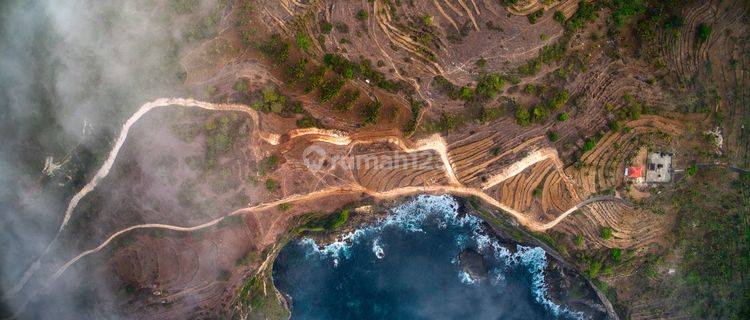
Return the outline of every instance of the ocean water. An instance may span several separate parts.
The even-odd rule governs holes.
[[[479,217],[458,214],[459,206],[454,197],[446,196],[419,196],[392,209],[387,217],[367,227],[341,236],[337,241],[327,244],[318,244],[310,238],[295,240],[282,249],[274,265],[273,275],[277,288],[292,299],[292,319],[574,319],[581,318],[580,314],[555,304],[547,298],[547,287],[544,280],[544,270],[547,264],[545,252],[541,248],[518,246],[511,251],[486,232]],[[470,249],[480,254],[486,262],[486,276],[472,275],[465,270],[458,256],[466,249]]]

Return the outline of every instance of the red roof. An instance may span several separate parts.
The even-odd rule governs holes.
[[[634,179],[643,177],[643,168],[641,167],[629,167],[625,170],[627,170],[627,177],[630,178]]]

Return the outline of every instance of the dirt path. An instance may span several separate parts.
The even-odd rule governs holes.
[[[624,199],[613,196],[597,196],[584,200],[572,207],[560,215],[555,219],[545,224],[541,225],[542,229],[545,230],[552,228],[568,216],[577,210],[582,208],[588,205],[596,202],[607,201],[616,201],[623,202],[627,203],[628,201]]]
[[[477,197],[489,204],[508,213],[529,229],[536,231],[543,231],[553,227],[568,215],[588,203],[601,200],[589,199],[571,208],[554,220],[545,224],[529,219],[530,215],[516,210],[496,200],[478,188],[466,187],[460,183],[448,158],[447,145],[443,138],[438,134],[413,143],[398,136],[362,137],[353,138],[345,132],[315,128],[293,130],[287,133],[290,141],[305,136],[313,141],[352,147],[364,143],[385,142],[393,144],[403,151],[408,153],[429,150],[439,153],[449,185],[429,186],[407,186],[384,191],[375,191],[356,184],[328,188],[305,194],[295,194],[281,199],[234,211],[223,217],[215,219],[199,225],[186,227],[154,223],[131,226],[116,232],[96,247],[81,253],[61,266],[45,284],[45,288],[49,287],[55,280],[71,266],[84,257],[100,251],[119,236],[133,230],[154,228],[183,232],[190,232],[213,226],[226,217],[272,208],[282,203],[310,201],[329,196],[360,193],[365,194],[381,199],[389,199],[422,193],[444,193]],[[147,113],[156,108],[169,106],[194,107],[209,110],[237,111],[247,113],[252,119],[254,127],[252,140],[278,146],[281,142],[281,135],[263,131],[257,111],[241,104],[215,104],[192,99],[172,98],[163,98],[144,104],[125,123],[108,157],[92,179],[70,200],[57,234],[45,250],[27,270],[19,281],[5,297],[12,297],[20,291],[41,266],[41,259],[47,255],[69,222],[75,209],[81,200],[97,186],[110,172],[132,126]],[[557,165],[562,165],[555,149],[545,148],[534,152],[491,178],[482,188],[488,188],[523,171],[530,166],[546,159],[553,159]]]

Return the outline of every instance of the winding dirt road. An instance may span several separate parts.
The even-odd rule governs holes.
[[[289,138],[286,142],[305,136],[310,140],[350,147],[362,143],[385,142],[393,144],[405,152],[414,152],[432,150],[440,155],[448,185],[430,186],[407,186],[384,191],[373,191],[355,183],[343,186],[326,188],[311,193],[290,195],[281,199],[233,211],[225,216],[194,226],[177,226],[155,223],[136,225],[117,231],[96,247],[80,253],[60,267],[45,281],[44,289],[48,288],[63,273],[82,258],[102,250],[116,238],[128,232],[139,229],[163,229],[181,232],[190,232],[213,226],[226,217],[272,208],[280,204],[315,200],[330,196],[348,194],[366,194],[379,199],[389,199],[422,193],[445,193],[466,196],[474,196],[511,215],[520,223],[533,231],[543,231],[553,227],[571,213],[592,202],[601,200],[592,199],[586,200],[571,208],[552,221],[545,223],[531,220],[528,215],[498,201],[482,191],[514,176],[531,166],[546,159],[553,159],[556,164],[557,170],[561,171],[562,164],[555,149],[549,148],[539,149],[492,177],[481,188],[467,187],[460,183],[449,160],[447,144],[441,136],[437,134],[413,143],[398,136],[389,136],[370,138],[353,138],[345,132],[315,128],[292,130],[286,134]],[[192,99],[174,98],[163,98],[144,104],[125,123],[108,157],[92,179],[77,193],[71,198],[56,236],[41,255],[27,270],[13,289],[7,293],[5,297],[12,297],[22,290],[29,280],[39,269],[42,260],[49,252],[70,220],[75,209],[81,200],[97,186],[109,173],[133,125],[148,112],[157,108],[169,106],[192,107],[213,110],[240,111],[249,114],[254,124],[251,140],[278,146],[282,140],[281,134],[262,131],[259,113],[247,106],[238,104],[215,104]],[[572,189],[572,183],[563,171],[563,179],[568,187]],[[35,296],[37,291],[30,296]]]

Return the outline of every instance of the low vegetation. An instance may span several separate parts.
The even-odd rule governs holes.
[[[297,232],[303,232],[307,231],[314,232],[331,232],[343,226],[348,221],[350,214],[350,209],[346,208],[339,211],[330,214],[321,219],[316,219],[312,220],[301,226],[297,228]]]

